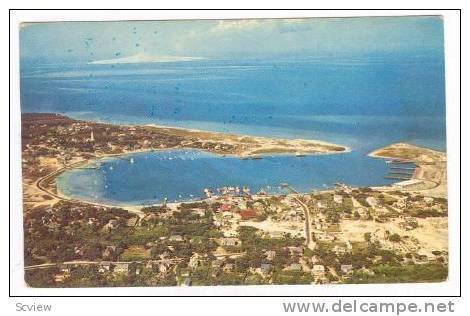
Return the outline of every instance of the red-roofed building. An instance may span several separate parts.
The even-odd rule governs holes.
[[[219,208],[218,210],[223,212],[225,211],[229,211],[231,210],[231,206],[228,204],[222,204]]]
[[[245,211],[240,212],[240,217],[241,215],[242,220],[246,220],[254,218],[258,215],[257,214],[254,210],[250,209],[243,210]]]

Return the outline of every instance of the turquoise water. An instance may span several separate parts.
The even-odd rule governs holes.
[[[377,57],[359,60],[226,60],[130,65],[21,65],[21,104],[23,112],[57,112],[76,118],[114,123],[167,125],[243,134],[290,138],[319,139],[351,147],[352,152],[343,154],[305,157],[270,156],[260,160],[243,160],[195,151],[175,151],[139,154],[134,155],[134,165],[123,159],[106,159],[99,169],[82,169],[64,172],[58,179],[58,190],[69,195],[95,201],[105,201],[117,204],[137,204],[159,202],[166,196],[171,200],[199,198],[204,187],[247,185],[255,191],[262,187],[275,193],[280,182],[288,182],[298,190],[305,191],[343,182],[353,185],[377,185],[390,183],[383,178],[387,171],[384,160],[366,157],[371,150],[396,142],[408,142],[445,151],[445,103],[443,58],[421,56]]]

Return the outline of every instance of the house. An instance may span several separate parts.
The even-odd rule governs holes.
[[[128,274],[129,270],[129,264],[127,263],[115,263],[114,266],[114,273],[117,273]]]
[[[334,203],[338,204],[342,204],[343,202],[343,196],[341,195],[335,194],[333,197],[333,199]]]
[[[247,209],[239,213],[240,215],[242,220],[247,220],[255,218],[257,215],[257,214],[254,210],[250,209]]]
[[[111,219],[107,224],[103,226],[103,230],[108,231],[115,229],[119,226],[119,224],[118,220],[114,219]]]
[[[346,253],[346,248],[342,246],[336,245],[333,248],[333,252],[334,252],[338,255],[342,255]]]
[[[226,238],[221,238],[221,240],[220,242],[222,246],[237,246],[241,245],[241,240],[239,238],[233,237],[224,237]]]
[[[314,225],[315,229],[320,230],[324,229],[323,228],[323,224],[321,219],[316,218],[314,221]]]
[[[233,271],[234,267],[234,264],[230,263],[228,263],[224,265],[223,270],[225,272],[229,272]]]
[[[96,226],[98,222],[99,221],[95,218],[89,218],[87,224],[91,226]]]
[[[59,283],[60,283],[64,282],[67,277],[66,275],[62,274],[56,274],[55,276],[54,274],[53,280],[54,278],[54,282]]]
[[[223,236],[226,237],[236,237],[238,236],[238,232],[235,230],[224,230],[223,232]]]
[[[293,263],[291,264],[284,269],[284,270],[289,271],[302,271],[302,265],[298,263]]]
[[[265,252],[266,259],[270,261],[272,261],[275,257],[276,255],[276,251],[270,250],[269,250]]]
[[[137,225],[138,221],[138,217],[133,217],[129,219],[126,222],[126,226],[129,227],[135,227]]]
[[[272,231],[269,233],[271,238],[283,238],[285,234],[284,232],[280,231]]]
[[[65,274],[70,274],[71,270],[70,268],[65,266],[65,267],[60,268],[60,271]]]
[[[428,206],[433,204],[434,200],[434,198],[430,197],[424,197],[423,199],[424,201]]]
[[[182,286],[184,287],[192,285],[191,284],[191,279],[188,277],[186,277],[181,285]]]
[[[104,273],[108,271],[110,271],[110,266],[111,266],[110,262],[106,261],[104,261],[100,263],[98,268],[98,272],[100,273]]]
[[[328,207],[323,203],[320,201],[318,203],[317,201],[317,205],[316,203],[318,209],[324,209]]]
[[[393,206],[400,209],[404,208],[408,206],[407,198],[406,197],[402,198],[404,197],[400,198],[395,202],[394,201]]]
[[[230,211],[231,209],[231,205],[227,204],[221,204],[218,209],[219,211],[223,212]]]
[[[376,199],[373,197],[370,196],[366,198],[366,201],[370,206],[375,208],[377,205],[378,204]]]
[[[362,219],[366,219],[368,216],[367,209],[363,207],[359,207],[355,208],[355,212],[356,210]]]
[[[182,236],[180,235],[173,235],[169,237],[169,241],[183,242],[182,241],[184,240]]]
[[[296,255],[302,255],[303,253],[303,248],[301,247],[294,246],[291,246],[287,247],[289,251],[291,256]]]
[[[324,265],[322,265],[314,264],[312,270],[312,274],[316,277],[323,277],[325,274],[325,269]]]
[[[320,257],[317,255],[313,255],[311,258],[312,263],[315,264],[321,261]]]
[[[272,266],[271,264],[263,263],[262,265],[261,263],[260,269],[262,273],[266,274],[271,272],[273,267]]]
[[[341,272],[345,274],[349,274],[353,272],[353,266],[350,264],[346,264],[348,265],[341,265]]]
[[[193,268],[197,268],[200,264],[200,259],[198,254],[196,253],[194,253],[191,257],[188,264],[188,267]]]

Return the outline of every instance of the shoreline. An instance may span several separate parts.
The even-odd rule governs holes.
[[[74,162],[70,165],[54,170],[48,174],[37,179],[32,179],[32,184],[40,190],[58,200],[73,201],[106,207],[119,207],[138,212],[142,207],[160,205],[161,202],[144,205],[120,203],[115,204],[111,201],[95,202],[74,198],[59,191],[55,179],[64,172],[103,159],[128,156],[141,153],[177,150],[196,150],[222,157],[236,157],[242,159],[255,159],[264,157],[281,155],[290,156],[299,155],[306,156],[350,153],[352,149],[348,147],[315,140],[273,138],[233,134],[175,127],[163,126],[153,124],[147,125],[117,125],[76,120],[57,114],[41,114],[46,118],[45,122],[48,122],[47,118],[63,120],[70,124],[84,124],[88,127],[94,124],[99,128],[119,128],[119,132],[123,133],[128,129],[132,135],[137,128],[150,129],[158,131],[164,135],[175,135],[184,139],[212,141],[216,144],[226,144],[234,146],[228,148],[210,147],[197,147],[183,141],[179,143],[167,146],[139,148],[128,150],[124,147],[119,148],[124,152],[112,153],[103,152],[106,148],[102,149],[98,148],[92,153],[87,153],[87,157],[83,157],[85,153],[79,150],[73,158],[79,158],[83,160]],[[391,148],[402,147],[409,151],[421,153],[429,153],[435,155],[446,155],[434,150],[405,143],[396,143],[375,150],[367,155],[371,157],[383,159],[403,159],[401,150],[397,156],[384,153]],[[46,163],[45,167],[52,166],[56,169],[60,164],[57,156],[52,156],[52,162]],[[170,203],[177,204],[206,200],[202,197],[196,199],[176,201]],[[308,146],[332,146],[336,150],[323,148],[323,151]],[[389,185],[373,187],[380,187],[393,188],[397,182]],[[151,138],[144,135],[143,138],[145,142]],[[42,186],[42,182],[48,180],[47,186]],[[249,143],[248,147],[240,147],[245,143]],[[23,181],[23,185],[30,185]],[[315,189],[322,192],[322,189]]]
[[[125,209],[130,209],[137,210],[146,207],[157,206],[161,206],[163,202],[150,203],[143,205],[136,204],[116,203],[112,201],[95,202],[77,199],[62,193],[60,195],[66,199],[71,200],[76,200],[97,205],[108,207],[117,207]],[[102,159],[124,156],[153,151],[186,150],[201,150],[196,148],[170,148],[168,149],[161,149],[146,151],[138,151],[112,155],[101,155],[82,162],[85,165],[97,160]],[[434,151],[434,150],[405,143],[396,143],[375,150],[367,155],[374,158],[383,159],[391,159],[395,157],[377,154],[380,152],[394,146],[401,145],[414,149],[428,151],[426,150]],[[199,197],[201,198],[185,199],[178,201],[169,202],[168,205],[179,205],[185,203],[210,200],[210,198]],[[371,188],[392,190],[397,188],[395,185],[404,181],[397,181],[388,185],[379,185],[371,186]],[[330,192],[332,188],[313,189],[306,192],[298,192],[301,194],[307,194],[312,191],[321,192]],[[284,194],[282,193],[273,193],[267,195],[272,196],[291,195],[291,193]],[[234,157],[239,157],[236,155],[224,155],[208,152],[223,157],[227,156]],[[282,154],[273,154],[270,156],[285,155],[290,155],[284,153]],[[413,179],[417,178],[416,177],[415,173],[412,178]],[[219,197],[219,195],[214,195],[213,198]],[[435,187],[440,185],[438,182]],[[60,173],[56,175],[56,177],[60,175]],[[406,189],[402,189],[403,191],[407,191]],[[446,153],[440,152],[438,152],[444,154]],[[330,154],[329,152],[324,154]]]
[[[399,143],[394,143],[374,150],[367,155],[370,157],[376,158],[391,159],[400,159],[393,156],[391,156],[384,154],[380,154],[380,152],[382,152],[391,148],[392,147],[401,147],[405,148],[410,149],[425,151],[434,153],[438,155],[446,155],[446,151],[443,151],[430,148],[422,146],[414,145],[409,143],[403,142],[397,142]]]
[[[319,140],[275,138],[245,135],[157,125],[153,124],[141,125],[112,124],[85,120],[78,120],[56,113],[22,113],[23,133],[23,148],[22,152],[23,160],[38,159],[37,168],[41,170],[51,170],[47,175],[36,176],[23,172],[23,199],[28,201],[31,207],[49,203],[60,200],[74,201],[107,207],[124,207],[135,211],[145,206],[135,205],[115,205],[109,202],[99,203],[73,198],[59,191],[55,179],[66,171],[89,164],[96,160],[130,155],[147,152],[179,150],[196,150],[223,157],[236,157],[242,159],[257,159],[268,156],[284,155],[289,156],[300,155],[305,156],[338,154],[351,152],[351,148]],[[55,137],[60,140],[65,137],[72,140],[76,137],[81,137],[80,142],[75,141],[68,143],[66,148],[50,146]],[[107,146],[102,143],[96,144],[99,130],[107,134]],[[58,154],[57,150],[64,151],[70,150],[70,164],[61,160],[63,154]],[[91,132],[91,138],[84,138],[83,129]],[[80,148],[85,145],[94,147],[91,151],[85,151]],[[24,134],[30,129],[29,138],[24,139]],[[72,135],[78,130],[73,125],[78,125],[79,134]],[[50,153],[36,153],[36,150],[45,151]],[[161,140],[154,146],[155,139]],[[34,128],[40,128],[39,132],[35,132]],[[44,139],[38,143],[37,138]],[[71,133],[63,133],[71,129]],[[49,198],[39,195],[46,194]],[[119,151],[114,153],[108,151]]]
[[[48,194],[54,195],[60,199],[73,202],[86,203],[93,205],[113,208],[114,207],[126,209],[126,210],[131,209],[136,213],[141,209],[145,207],[161,206],[162,202],[147,204],[144,205],[120,203],[113,203],[113,201],[96,201],[96,202],[73,197],[58,191],[56,187],[56,193],[50,192],[46,189]],[[80,167],[85,166],[101,159],[113,158],[157,151],[186,150],[198,150],[206,152],[206,151],[195,148],[171,148],[167,149],[161,149],[137,151],[119,154],[103,155],[97,156],[89,159],[74,163],[72,168],[63,168],[54,172],[54,180],[68,170],[72,171]],[[184,203],[189,203],[210,200],[210,198],[199,197],[201,198],[187,199],[179,201],[167,202],[167,205],[178,205]],[[318,192],[328,192],[332,190],[331,188],[324,188],[320,189],[312,189],[307,192],[298,192],[301,194],[306,194],[311,191],[315,190]],[[224,155],[208,152],[208,153],[217,155],[220,158],[232,157],[237,158],[237,155]],[[275,196],[290,195],[293,193],[272,193],[267,196]],[[278,154],[272,154],[268,156],[292,156],[291,154],[285,153]],[[311,156],[324,155],[329,155],[334,153],[322,153],[318,154],[310,154]],[[52,175],[47,175],[39,180],[39,181],[51,176]],[[211,197],[215,198],[220,197],[219,195],[214,195]],[[340,152],[344,154],[348,152]]]
[[[347,146],[325,141],[314,139],[290,138],[277,137],[259,136],[252,135],[246,134],[241,134],[228,132],[224,132],[204,130],[192,128],[187,128],[183,127],[162,125],[154,124],[146,124],[144,125],[124,125],[127,126],[146,126],[161,129],[175,130],[184,132],[199,133],[204,133],[211,134],[223,137],[234,137],[243,138],[247,137],[255,139],[263,140],[267,141],[272,140],[289,142],[296,141],[314,143],[319,145],[332,146],[342,147],[344,150],[337,153],[346,152],[350,152],[351,148]],[[335,151],[330,153],[336,153]],[[314,153],[312,154],[318,154]],[[323,153],[318,153],[319,154]]]
[[[82,162],[74,167],[86,165],[95,161],[102,159],[133,155],[136,154],[157,151],[186,150],[197,150],[223,157],[237,157],[241,158],[239,155],[233,154],[228,155],[215,153],[208,151],[196,148],[177,147],[175,148],[141,150],[117,154],[104,155],[98,155],[95,157]],[[95,202],[82,199],[74,198],[65,194],[57,192],[57,195],[66,200],[72,201],[76,201],[84,203],[88,203],[105,207],[117,207],[129,210],[134,213],[138,213],[141,208],[154,206],[161,206],[163,202],[152,203],[141,205],[136,204],[116,203],[112,201]],[[441,154],[445,154],[444,152],[440,152],[435,150],[406,143],[395,143],[375,150],[367,155],[374,158],[383,159],[393,159],[394,157],[378,154],[382,151],[394,146],[405,146],[413,149],[436,152]],[[167,205],[177,205],[199,201],[211,200],[209,198],[200,197],[202,198],[186,199],[167,203]],[[390,189],[390,190],[394,189],[397,183],[404,182],[402,181],[398,181],[388,185],[381,185],[371,186],[371,188]],[[311,191],[323,192],[327,192],[331,191],[331,188],[325,188],[323,189],[312,189],[307,192],[298,192],[301,194],[307,194]],[[291,193],[283,194],[281,193],[267,194],[271,196],[291,195]],[[272,154],[268,156],[286,155],[290,156],[293,154],[285,153],[280,153],[278,154]],[[68,169],[64,169],[55,175],[56,178]],[[328,155],[333,153],[321,153],[319,154],[309,154],[312,155]],[[411,179],[416,179],[415,173]],[[440,185],[438,182],[435,187]],[[218,195],[214,195],[213,197],[218,197]],[[420,166],[417,162],[416,166]],[[347,152],[340,152],[343,153],[349,153]]]
[[[443,197],[447,197],[447,156],[446,152],[401,142],[389,145],[375,150],[368,154],[369,157],[381,159],[390,159],[390,163],[397,162],[412,162],[416,167],[410,180],[400,181],[393,184],[392,188],[399,188],[403,191],[417,191],[430,196]]]

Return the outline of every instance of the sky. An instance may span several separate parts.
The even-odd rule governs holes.
[[[376,54],[412,54],[416,55],[443,54],[443,26],[441,17],[429,16],[425,17],[328,18],[290,19],[216,20],[150,21],[88,22],[23,23],[20,28],[20,54],[22,61],[31,61],[40,63],[83,62],[92,62],[136,56],[144,56],[148,59],[154,56],[181,56],[195,58],[218,59],[288,56],[320,57],[331,56],[368,56]]]

